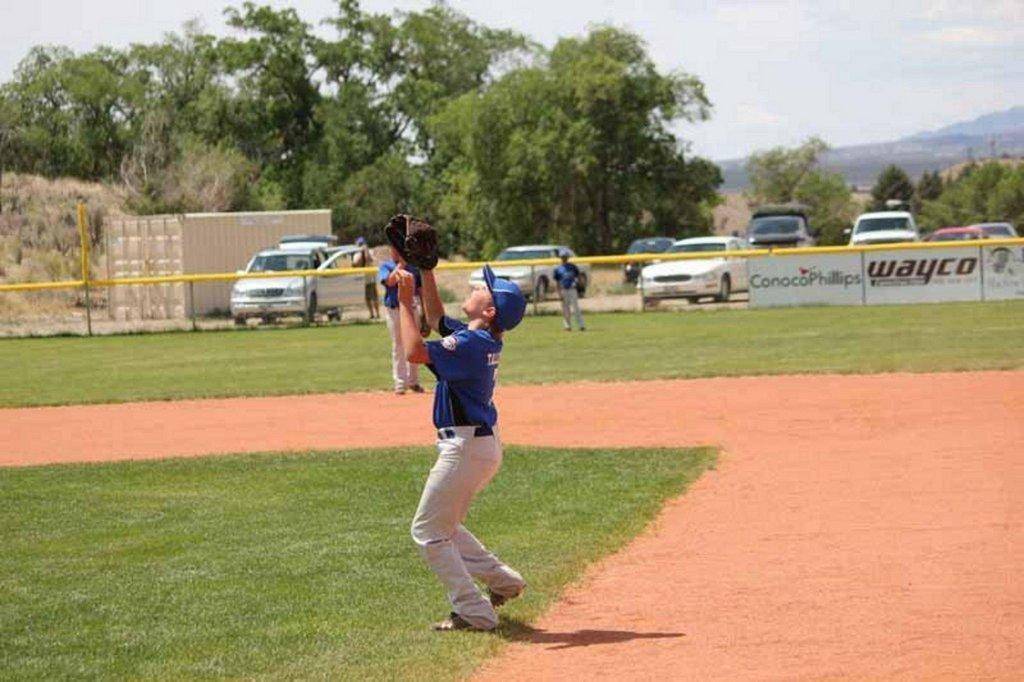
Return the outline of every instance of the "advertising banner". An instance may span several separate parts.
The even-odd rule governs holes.
[[[1024,245],[983,247],[983,294],[985,300],[1024,299]]]
[[[858,305],[862,303],[863,287],[861,257],[859,253],[844,254],[818,254],[757,257],[749,259],[750,307],[760,307],[814,305]]]
[[[975,247],[943,248],[884,252],[864,252],[866,304],[886,304],[955,301],[977,301],[981,299],[982,268],[979,248]]]

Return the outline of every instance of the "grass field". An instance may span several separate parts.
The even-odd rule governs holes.
[[[508,337],[500,375],[503,383],[543,383],[586,379],[612,380],[814,372],[867,372],[1003,369],[1024,367],[1024,302],[720,311],[698,313],[590,314],[586,334],[561,332],[560,317],[530,317]],[[38,405],[225,396],[287,394],[388,388],[390,383],[389,342],[384,325],[355,325],[319,328],[160,334],[95,338],[12,339],[0,341],[0,362],[6,378],[0,389],[0,406]]]
[[[290,677],[340,679],[450,679],[464,675],[508,640],[526,636],[529,622],[591,561],[620,547],[652,518],[666,498],[677,495],[714,462],[712,450],[562,451],[510,447],[503,469],[471,510],[467,525],[529,580],[527,595],[506,606],[498,634],[428,632],[427,625],[448,613],[442,590],[420,559],[407,529],[434,452],[427,449],[222,457],[148,462],[0,470],[0,614],[0,677],[11,679],[103,678]]]

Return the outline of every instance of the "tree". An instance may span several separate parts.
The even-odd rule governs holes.
[[[811,228],[818,233],[817,240],[820,245],[836,245],[846,243],[846,237],[843,232],[854,220],[858,211],[856,203],[852,199],[850,190],[841,174],[812,171],[806,175],[794,193],[794,200],[808,206],[810,210],[808,218]]]
[[[812,137],[798,147],[794,148],[777,147],[751,155],[746,164],[746,169],[750,183],[747,200],[752,203],[785,203],[794,201],[797,189],[807,176],[814,171],[821,155],[830,148],[821,138]]]
[[[918,200],[922,202],[934,200],[940,196],[944,187],[943,181],[938,171],[929,172],[925,171],[922,175],[915,190]]]
[[[230,8],[225,11],[229,25],[249,35],[247,39],[223,39],[218,45],[219,55],[237,85],[237,91],[229,106],[229,117],[233,124],[233,143],[283,189],[289,209],[305,206],[304,165],[321,139],[321,125],[315,114],[322,98],[315,76],[318,67],[313,58],[317,41],[308,25],[291,9],[278,10],[246,1],[240,9]]]
[[[853,219],[857,211],[850,189],[841,174],[826,172],[816,167],[820,156],[829,146],[819,138],[812,138],[797,148],[778,147],[751,155],[746,166],[751,185],[746,198],[751,205],[798,202],[808,206],[810,227],[819,233],[819,243],[826,245],[844,243],[843,231]]]
[[[401,212],[427,216],[430,211],[423,194],[423,176],[419,170],[411,165],[402,154],[393,153],[381,156],[375,161],[349,176],[341,189],[335,211],[335,222],[341,226],[341,236],[349,241],[368,234],[377,234],[389,216]]]
[[[932,230],[948,226],[958,226],[981,222],[1010,222],[1016,225],[1024,224],[1024,165],[1013,166],[993,161],[971,167],[954,180],[946,184],[940,196],[933,200],[925,201],[921,213],[920,222],[923,229]]]
[[[897,200],[904,203],[909,207],[914,197],[914,185],[904,170],[896,165],[888,165],[881,171],[871,191],[872,201],[871,210],[878,211],[883,211],[887,209],[887,202],[891,200]]]
[[[8,154],[13,146],[17,123],[17,118],[14,105],[0,88],[0,214],[3,214],[3,174],[8,162]]]
[[[541,64],[511,70],[480,94],[464,95],[430,120],[429,131],[435,142],[434,171],[446,184],[445,219],[457,223],[466,252],[487,254],[508,243],[549,239],[566,241],[585,254],[623,248],[634,236],[654,227],[671,232],[706,231],[710,223],[710,208],[718,198],[715,189],[722,180],[717,168],[705,160],[686,158],[684,145],[669,131],[672,122],[704,120],[711,110],[701,82],[690,74],[658,72],[637,35],[602,26],[581,39],[562,39]]]
[[[144,84],[123,53],[104,47],[77,57],[65,48],[37,48],[32,49],[17,67],[14,80],[5,86],[5,94],[14,110],[20,132],[19,152],[16,161],[17,169],[51,176],[64,174],[93,179],[108,179],[116,176],[123,156],[131,145],[132,133],[144,100]]]

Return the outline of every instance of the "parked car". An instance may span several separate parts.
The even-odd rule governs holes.
[[[238,280],[233,286],[230,303],[231,314],[236,324],[244,325],[248,319],[256,317],[268,322],[288,316],[303,315],[309,323],[314,321],[317,313],[324,312],[331,319],[340,319],[344,307],[350,305],[362,305],[364,301],[364,280],[361,274],[325,277],[307,277],[289,276]],[[323,249],[270,249],[258,252],[240,273],[306,270],[314,269],[323,272],[353,268],[352,257],[360,249],[352,244],[345,247],[337,248],[321,262]]]
[[[756,209],[747,228],[747,240],[752,248],[779,248],[810,247],[816,245],[816,232],[810,228],[808,216],[809,208],[798,204],[767,206]]]
[[[669,237],[647,237],[637,239],[632,242],[625,253],[630,254],[650,254],[663,253],[675,243],[676,239]],[[637,262],[627,262],[623,267],[624,281],[628,283],[635,283],[643,266],[643,263]]]
[[[911,213],[905,211],[866,212],[857,218],[852,231],[846,229],[845,233],[850,235],[849,246],[862,245],[895,243],[920,241],[920,236],[918,228]]]
[[[339,240],[337,236],[332,234],[304,235],[298,234],[296,235],[288,235],[284,237],[279,241],[278,248],[292,250],[320,249],[325,250],[337,247]]]
[[[659,299],[683,298],[693,303],[704,297],[712,297],[718,301],[728,301],[732,292],[748,290],[747,264],[743,258],[729,256],[729,252],[744,250],[750,248],[746,241],[737,237],[712,236],[686,239],[675,242],[666,253],[708,253],[708,259],[672,260],[646,266],[641,271],[642,299],[644,306]]]
[[[988,238],[984,231],[976,227],[947,227],[938,229],[924,237],[921,241],[930,242],[961,241],[979,240]]]
[[[1008,222],[990,222],[988,223],[981,223],[967,226],[973,228],[980,228],[989,238],[1016,238],[1019,236],[1016,230],[1012,224]]]
[[[568,247],[556,245],[525,245],[506,248],[494,260],[492,267],[497,276],[508,279],[517,285],[527,298],[544,301],[555,288],[554,270],[557,264],[532,266],[526,265],[501,265],[509,261],[560,258],[562,253],[566,253],[573,259],[576,254]],[[578,284],[578,290],[581,297],[585,295],[591,274],[591,265],[577,263],[580,273]],[[470,273],[469,284],[474,285],[483,283],[482,270],[478,269]]]

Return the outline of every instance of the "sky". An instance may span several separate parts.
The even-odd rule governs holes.
[[[849,0],[842,2],[795,0],[724,0],[719,2],[684,0],[520,0],[503,4],[487,0],[450,0],[448,4],[484,25],[517,30],[551,47],[560,37],[581,35],[593,24],[612,24],[643,36],[658,67],[696,74],[706,85],[715,110],[710,121],[677,128],[696,153],[717,160],[740,157],[771,146],[796,144],[815,134],[836,146],[891,140],[1024,103],[1024,0]],[[102,44],[117,46],[157,40],[195,17],[212,33],[227,34],[221,10],[233,0],[177,0],[159,3],[142,0],[0,0],[0,81],[9,80],[18,61],[36,44],[61,44],[83,52]],[[335,12],[332,0],[263,0],[262,4],[293,7],[312,25]],[[430,3],[422,0],[363,0],[362,7],[373,12],[421,10]]]

